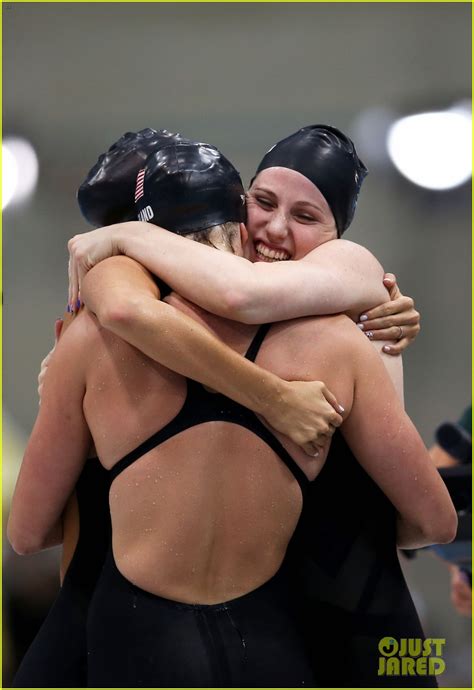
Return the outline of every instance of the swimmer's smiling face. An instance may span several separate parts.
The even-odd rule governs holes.
[[[245,254],[252,262],[261,261],[269,262],[301,259],[313,249],[330,240],[337,238],[337,230],[334,217],[325,199],[317,187],[307,178],[300,173],[287,168],[273,167],[261,171],[255,179],[247,194],[247,229],[249,236]]]

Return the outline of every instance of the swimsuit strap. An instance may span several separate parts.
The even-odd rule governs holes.
[[[252,362],[254,362],[262,344],[265,337],[273,324],[269,323],[267,324],[263,324],[259,327],[252,340],[249,346],[244,357]]]
[[[304,495],[309,482],[305,474],[279,441],[258,418],[253,412],[220,393],[212,393],[208,391],[200,384],[191,379],[187,379],[187,396],[181,409],[171,421],[116,463],[110,470],[111,482],[115,479],[118,475],[139,458],[174,436],[188,429],[201,424],[214,421],[221,421],[235,424],[248,429],[270,446],[290,470],[299,484]],[[251,361],[255,359],[263,341],[272,324],[265,324],[260,326],[251,343],[245,356]]]

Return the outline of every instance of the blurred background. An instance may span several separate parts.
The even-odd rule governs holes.
[[[422,317],[422,334],[405,356],[406,407],[429,447],[433,442],[435,428],[444,420],[456,420],[470,401],[470,353],[471,7],[470,3],[413,3],[38,3],[3,3],[3,72],[4,430],[3,509],[5,517],[25,444],[37,411],[37,376],[41,360],[53,344],[54,320],[64,312],[67,299],[67,239],[88,229],[79,212],[75,196],[79,184],[100,153],[126,131],[147,127],[166,128],[217,146],[234,162],[247,184],[262,156],[272,144],[305,124],[331,123],[351,136],[370,173],[363,186],[356,217],[347,237],[368,247],[388,270],[396,273],[403,293],[413,296]],[[443,687],[471,686],[470,620],[458,614],[450,600],[450,573],[434,554],[423,553],[403,565],[428,637],[446,637],[446,671],[438,680]],[[4,686],[8,686],[13,671],[58,587],[56,550],[20,559],[4,544]]]

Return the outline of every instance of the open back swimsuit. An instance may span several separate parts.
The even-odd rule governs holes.
[[[284,566],[266,583],[245,595],[219,604],[205,605],[176,602],[148,592],[134,585],[118,572],[111,548],[89,609],[88,632],[88,683],[90,687],[298,687],[314,685],[313,676],[298,627],[296,597],[289,581],[288,569]],[[303,472],[279,442],[252,412],[222,395],[206,391],[200,384],[188,379],[186,399],[180,411],[172,421],[120,461],[116,463],[110,472],[112,480],[145,454],[165,441],[190,428],[208,422],[219,421],[242,426],[265,441],[293,473],[304,494],[309,483]],[[245,356],[253,361],[270,326],[266,325],[259,328]]]

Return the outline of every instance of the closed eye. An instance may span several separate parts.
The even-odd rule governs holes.
[[[257,202],[262,206],[269,209],[273,207],[273,206],[272,202],[268,199],[263,197],[255,197]]]
[[[296,217],[298,219],[309,222],[316,222],[316,218],[313,217],[313,216],[306,214],[297,214]]]

